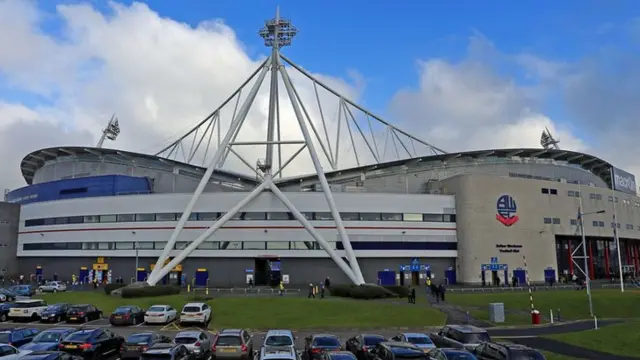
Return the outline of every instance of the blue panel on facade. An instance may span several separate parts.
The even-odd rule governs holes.
[[[90,197],[123,195],[130,194],[143,194],[152,192],[150,179],[145,177],[135,177],[120,175],[107,175],[103,176],[99,176],[60,180],[36,184],[11,191],[7,195],[7,201],[11,203],[17,203],[24,204],[38,202]]]

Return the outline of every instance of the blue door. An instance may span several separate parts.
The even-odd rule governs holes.
[[[147,280],[147,272],[145,268],[138,268],[136,272],[136,281],[139,282],[143,282]]]
[[[81,267],[79,273],[79,275],[78,282],[83,283],[87,283],[88,281],[89,271],[87,267]]]
[[[43,270],[41,266],[37,266],[36,268],[35,275],[36,281],[42,281],[43,279]]]
[[[545,282],[550,283],[554,283],[556,280],[556,273],[555,269],[551,268],[548,268],[544,270],[544,274]]]
[[[450,268],[450,269],[445,270],[445,278],[448,285],[453,285],[457,284],[457,280],[456,273],[454,269]]]
[[[195,274],[194,287],[205,287],[207,286],[208,278],[208,270],[202,268],[197,270]]]
[[[396,275],[395,271],[387,270],[383,270],[385,271],[379,271],[378,274],[378,281],[379,285],[384,286],[392,286],[396,285]]]
[[[516,279],[519,287],[520,286],[525,286],[527,285],[526,276],[526,272],[524,269],[520,268],[516,268],[513,272],[513,275]]]

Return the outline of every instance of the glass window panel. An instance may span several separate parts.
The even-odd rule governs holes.
[[[266,220],[266,212],[247,212],[245,213],[244,214],[244,220]]]
[[[550,218],[544,218],[544,220],[543,220],[545,224],[550,224],[552,223],[552,219]]]
[[[289,242],[283,241],[270,241],[266,243],[266,248],[269,250],[288,250],[289,248]]]
[[[254,242],[250,241],[247,241],[243,242],[243,249],[246,250],[262,250],[266,249],[266,242],[262,241]]]
[[[67,248],[67,243],[65,242],[59,242],[55,243],[51,243],[51,249],[54,250],[66,250]]]
[[[71,224],[76,224],[83,223],[84,219],[84,217],[82,216],[73,216],[68,218],[68,223]]]
[[[45,218],[44,221],[44,225],[55,225],[56,223],[56,218]]]
[[[199,245],[197,249],[204,250],[215,250],[219,249],[219,242],[209,242],[205,241]]]
[[[219,214],[216,212],[206,212],[202,213],[198,213],[198,220],[203,221],[214,221],[218,219]]]
[[[117,216],[115,215],[100,215],[100,222],[103,223],[107,223],[116,222],[117,220]]]
[[[197,221],[198,219],[198,214],[194,212],[192,212],[189,216],[187,221]],[[177,213],[176,216],[176,220],[179,220],[183,214],[184,213]]]
[[[135,220],[135,214],[118,214],[117,217],[117,222],[134,222]]]
[[[315,212],[315,220],[325,221],[332,220],[333,220],[333,217],[331,213],[329,212]]]
[[[422,221],[423,219],[423,214],[411,213],[404,213],[403,216],[403,221]]]
[[[156,215],[155,213],[156,221],[176,221],[176,214],[174,213],[157,213]]]
[[[73,243],[67,243],[68,246],[67,247],[68,250],[82,250],[82,243],[75,242]]]
[[[167,242],[154,242],[154,249],[159,250],[157,249],[161,250],[164,249],[167,244]]]
[[[457,215],[455,214],[443,214],[444,222],[456,222],[457,220]]]
[[[137,242],[137,248],[140,250],[153,250],[154,248],[154,242]]]
[[[297,242],[291,242],[290,245],[291,245],[290,249],[293,250],[309,250],[309,248],[307,245],[307,243],[299,241],[295,241]],[[308,243],[311,244],[313,243]]]
[[[365,221],[380,221],[381,219],[381,214],[379,213],[360,213],[360,220]]]
[[[55,224],[67,224],[69,221],[68,217],[59,217],[55,218]]]
[[[355,212],[341,212],[340,215],[341,219],[345,221],[356,221],[360,220],[360,216],[359,213]]]
[[[308,221],[309,220],[313,220],[314,218],[314,213],[312,212],[304,212],[302,213]]]
[[[402,221],[403,219],[403,214],[399,213],[382,213],[381,215],[381,219],[384,221]]]
[[[270,220],[291,220],[293,219],[293,215],[289,213],[285,212],[270,212],[268,213],[267,214],[267,219]]]
[[[115,249],[118,250],[133,250],[134,248],[134,243],[132,242],[116,242],[115,245]]]
[[[176,242],[174,246],[174,249],[178,250],[182,250],[186,248],[187,247],[189,243],[187,242]]]
[[[428,222],[443,222],[443,215],[441,214],[423,214],[423,221]]]
[[[98,243],[92,242],[84,242],[82,246],[83,250],[94,250],[98,248],[98,246],[97,248]]]
[[[98,245],[98,250],[111,250],[113,244],[110,242],[99,242]]]
[[[96,223],[100,222],[100,217],[98,216],[84,216],[84,223]]]
[[[237,213],[232,216],[230,220],[242,220],[244,215],[244,214],[245,213],[239,212]]]
[[[135,216],[135,220],[139,222],[151,222],[155,221],[155,214],[151,213],[147,213],[149,214],[136,214]]]
[[[242,248],[242,242],[221,242],[220,249],[223,250],[241,250]]]

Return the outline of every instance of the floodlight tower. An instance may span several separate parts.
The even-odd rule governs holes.
[[[117,137],[120,133],[119,121],[117,117],[116,117],[114,112],[107,125],[103,131],[102,130],[102,135],[99,141],[96,146],[96,148],[102,148],[103,144],[106,139],[113,141],[115,141]]]
[[[252,76],[258,76],[247,97],[230,124],[229,129],[217,149],[192,197],[183,213],[147,281],[151,285],[155,285],[177,265],[181,263],[187,256],[263,192],[269,192],[285,206],[353,283],[360,285],[365,283],[364,279],[326,177],[303,113],[303,105],[286,70],[281,62],[284,58],[279,52],[279,48],[290,45],[297,32],[289,20],[281,19],[278,8],[275,18],[268,21],[259,33],[267,46],[272,48],[271,55]],[[256,172],[261,183],[224,214],[211,226],[169,261],[165,262],[174,248],[178,237],[215,170],[222,167],[227,155],[231,153],[248,164],[232,147],[245,145],[266,145],[266,156],[264,160],[256,162],[261,173]],[[305,147],[308,151],[329,209],[332,215],[349,263],[346,263],[278,187],[273,180]],[[268,72],[271,74],[270,83],[269,108],[266,141],[236,142],[237,137],[241,130],[247,115]],[[304,140],[294,141],[281,141],[279,132],[278,75],[281,77]],[[302,147],[283,164],[280,158],[277,171],[273,173],[273,153],[274,145],[297,145]],[[278,132],[277,140],[275,134],[277,128]]]
[[[558,145],[560,141],[555,139],[546,126],[541,135],[541,139],[540,141],[541,147],[542,145],[544,149],[551,149],[560,150],[559,145]]]

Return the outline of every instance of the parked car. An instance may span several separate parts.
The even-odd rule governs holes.
[[[9,318],[15,321],[26,320],[32,321],[36,321],[40,319],[42,312],[46,309],[48,305],[44,300],[40,299],[30,299],[28,300],[17,300],[11,308],[9,312]]]
[[[175,344],[156,344],[140,355],[140,360],[195,360],[195,355],[188,350],[185,345]]]
[[[21,346],[32,341],[35,336],[39,333],[39,330],[31,328],[15,328],[11,329],[6,329],[0,330],[0,343],[5,343],[17,347]]]
[[[196,323],[204,325],[208,325],[212,318],[212,312],[211,308],[208,304],[204,303],[187,303],[183,308],[180,315],[180,323],[183,324]]]
[[[177,310],[171,306],[167,305],[153,305],[148,309],[144,315],[143,322],[150,324],[167,324],[177,319]]]
[[[392,341],[406,342],[411,343],[422,349],[426,352],[431,349],[436,348],[436,346],[430,338],[426,334],[420,333],[402,333],[395,336],[390,339]]]
[[[190,351],[194,354],[196,358],[201,359],[207,359],[213,350],[210,337],[207,332],[201,331],[183,331],[178,333],[177,333],[174,339],[174,343],[178,344],[183,345]]]
[[[71,305],[64,303],[59,303],[57,304],[53,304],[44,309],[40,315],[40,322],[46,323],[48,322],[59,323],[67,319],[67,313]]]
[[[57,350],[61,341],[69,335],[75,331],[75,329],[69,328],[56,328],[52,329],[45,330],[39,333],[29,342],[19,347],[20,350],[43,351],[50,351]]]
[[[478,360],[502,360],[517,359],[540,360],[545,360],[545,356],[537,350],[523,345],[511,343],[495,343],[487,342],[481,344],[475,348],[472,352]]]
[[[67,287],[65,283],[60,281],[49,281],[42,285],[38,288],[41,292],[63,292],[67,290]]]
[[[82,357],[73,356],[64,352],[58,351],[40,351],[36,352],[32,352],[25,355],[20,358],[20,360],[82,360]]]
[[[347,340],[345,344],[345,350],[349,351],[355,355],[358,360],[370,360],[369,351],[374,348],[378,344],[386,340],[382,335],[368,334],[361,334]]]
[[[431,349],[428,353],[429,358],[432,360],[477,360],[476,356],[470,352],[466,350],[462,349],[448,348],[437,348],[435,349]]]
[[[9,291],[17,295],[17,296],[30,297],[36,294],[34,287],[30,285],[15,285],[11,287],[10,286]]]
[[[428,355],[423,350],[412,344],[407,342],[395,342],[390,341],[378,343],[375,348],[371,350],[371,358],[375,360],[388,360],[411,359],[419,360],[428,358]]]
[[[484,342],[490,342],[491,338],[486,330],[481,328],[469,325],[446,325],[437,333],[431,333],[429,336],[436,346],[440,348],[464,348],[468,350],[472,350],[477,346]]]
[[[243,329],[223,329],[216,336],[212,349],[216,358],[216,359],[225,358],[235,358],[248,359],[253,353],[254,347],[252,337],[249,332]]]
[[[317,335],[312,335],[305,338],[305,345],[304,354],[308,360],[316,359],[320,359],[322,353],[329,351],[342,351],[343,349],[339,339],[336,335],[328,334],[315,334]]]
[[[282,347],[286,346],[291,347],[295,349],[295,340],[296,338],[291,330],[269,330],[264,337],[263,346]]]
[[[301,360],[299,356],[294,347],[290,346],[262,346],[259,352],[257,351],[254,352],[254,360]]]
[[[136,325],[139,323],[143,323],[145,314],[144,310],[143,310],[137,306],[130,306],[121,306],[115,309],[109,318],[110,324],[115,326],[120,325]]]
[[[60,350],[76,356],[80,356],[87,360],[92,359],[98,359],[114,355],[119,356],[122,346],[124,343],[124,338],[115,334],[111,331],[107,329],[98,328],[96,329],[84,329],[72,333],[64,339],[59,346]]]
[[[146,332],[142,333],[131,334],[125,341],[120,356],[121,359],[138,359],[141,355],[143,353],[156,344],[163,343],[172,343],[171,339],[163,335],[158,334],[154,332]]]
[[[330,352],[326,352],[321,355],[321,359],[324,360],[357,360],[356,356],[352,353],[348,351],[332,351]]]
[[[26,355],[30,353],[30,351],[21,351],[16,348],[13,346],[6,344],[0,344],[0,360],[16,360],[20,359]]]
[[[15,301],[18,296],[19,295],[9,290],[4,288],[0,288],[0,302],[10,302]]]
[[[4,322],[8,320],[9,319],[9,315],[10,309],[15,305],[14,303],[10,303],[6,302],[8,303],[0,303],[0,322]]]
[[[102,311],[93,305],[87,304],[82,304],[80,305],[74,305],[70,306],[68,311],[66,315],[67,316],[66,320],[68,323],[75,322],[81,322],[85,323],[89,321],[101,319],[102,317]]]

